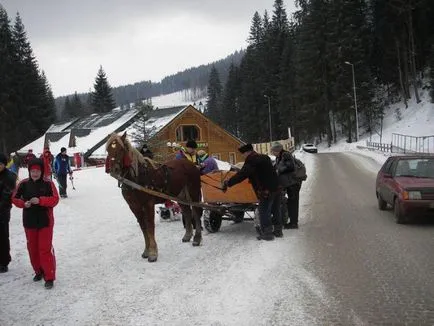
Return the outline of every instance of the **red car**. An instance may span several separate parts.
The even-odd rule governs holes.
[[[414,155],[410,156],[397,156],[389,157],[380,170],[377,175],[376,184],[376,194],[378,202],[378,206],[380,210],[385,210],[389,204],[393,209],[395,217],[397,223],[402,224],[409,222],[413,216],[423,216],[434,217],[434,156],[420,155]]]

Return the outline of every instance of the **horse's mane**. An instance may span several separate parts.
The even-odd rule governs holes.
[[[116,141],[127,150],[130,156],[131,162],[132,160],[132,165],[136,173],[138,172],[138,167],[139,163],[145,164],[146,165],[151,164],[152,168],[157,169],[159,164],[155,161],[147,157],[144,157],[130,142],[126,137],[123,142],[121,138],[117,133],[112,133],[109,137],[106,144],[106,151],[110,145],[113,141]]]

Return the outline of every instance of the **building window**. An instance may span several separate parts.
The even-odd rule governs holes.
[[[194,140],[196,141],[201,139],[200,134],[200,129],[195,125],[183,125],[178,127],[176,130],[176,141],[183,141]]]
[[[220,160],[221,156],[219,153],[212,153],[214,154],[210,155],[216,159]]]
[[[236,164],[236,156],[234,152],[230,152],[229,155],[229,163],[233,165]]]

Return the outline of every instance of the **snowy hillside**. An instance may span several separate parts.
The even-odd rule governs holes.
[[[403,102],[396,103],[391,105],[385,109],[385,115],[383,123],[382,143],[391,144],[393,133],[414,136],[434,136],[434,104],[430,102],[430,98],[428,90],[421,93],[421,102],[417,104],[414,98],[408,102],[407,110]],[[380,136],[374,132],[371,138],[369,134],[361,134],[359,142],[348,143],[343,139],[334,144],[328,149],[325,143],[318,145],[319,152],[334,152],[353,151],[371,157],[382,164],[390,154],[370,149],[366,149],[366,141],[380,142]],[[429,144],[425,144],[425,148],[429,148],[434,154],[434,138]],[[400,114],[396,113],[399,109]]]
[[[12,261],[8,272],[0,276],[0,326],[46,325],[81,326],[96,325],[268,325],[276,321],[280,324],[300,325],[311,317],[311,311],[300,304],[312,291],[321,292],[321,283],[306,266],[303,253],[289,248],[300,248],[304,235],[303,231],[284,230],[284,238],[269,242],[256,240],[255,232],[252,221],[236,224],[224,221],[220,232],[209,234],[204,230],[203,243],[199,248],[180,241],[184,231],[181,221],[161,222],[156,217],[156,237],[159,249],[159,260],[152,264],[141,258],[144,241],[136,220],[123,199],[116,180],[105,174],[103,167],[74,172],[76,190],[68,189],[69,198],[62,200],[55,209],[54,244],[57,263],[57,279],[52,290],[46,291],[41,282],[33,282],[21,217],[22,211],[14,207],[12,211],[10,236]],[[300,226],[311,221],[308,191],[315,182],[313,156],[300,154],[300,158],[304,161],[309,172],[309,178],[303,185],[301,192]],[[291,304],[275,305],[290,300]],[[26,177],[26,171],[22,169],[21,177]]]
[[[206,105],[207,97],[197,97],[193,90],[189,89],[181,91],[163,95],[156,97],[151,98],[152,104],[155,108],[164,108],[184,105],[185,106],[195,104],[196,109],[200,109],[199,104],[200,102],[204,106]]]

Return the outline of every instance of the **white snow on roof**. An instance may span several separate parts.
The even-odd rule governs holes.
[[[159,131],[165,126],[169,123],[178,115],[186,109],[186,107],[175,113],[165,116],[157,118],[153,117],[148,120],[145,124],[146,128],[149,128],[151,136]],[[91,158],[100,158],[106,156],[105,143],[92,153]],[[119,133],[127,132],[127,136],[130,141],[132,141],[132,139],[128,137],[130,135],[136,131],[135,128],[136,128],[135,123]]]
[[[47,132],[60,132],[71,124],[76,119],[72,119],[68,121],[60,124],[55,124],[51,125]]]
[[[67,148],[70,154],[79,152],[84,153],[94,146],[96,144],[133,117],[137,114],[136,110],[132,109],[127,112],[120,118],[109,125],[94,130],[93,129],[89,135],[81,137],[76,137],[76,147],[70,148],[67,146],[69,145],[70,133],[69,133],[64,136],[59,140],[55,142],[50,142],[50,151],[54,154],[60,152],[60,148],[63,147]],[[27,152],[28,149],[33,149],[34,154],[38,156],[42,153],[44,145],[45,135],[44,135],[39,138],[31,143],[23,147],[19,152]]]
[[[108,135],[137,114],[137,110],[131,109],[119,119],[109,125],[93,130],[89,135],[76,138],[76,148],[68,148],[70,133],[69,133],[56,142],[50,142],[50,149],[53,154],[60,152],[60,147],[66,147],[70,154],[77,152],[84,153],[94,146]],[[152,98],[152,104],[154,108],[159,109],[181,106],[195,105],[200,110],[199,103],[206,104],[206,99],[196,95],[193,90],[185,90],[155,97]],[[182,111],[176,113],[162,117],[149,119],[149,127],[153,135],[166,125]],[[35,155],[40,155],[43,151],[45,136],[44,135],[28,144],[17,152],[26,153],[28,149],[33,149]],[[46,132],[60,132],[71,124],[75,119],[59,124],[53,124]],[[93,156],[98,157],[105,156],[105,144],[94,152]],[[131,126],[125,130],[130,134],[134,127]],[[116,108],[111,111],[115,112],[120,110],[120,108]],[[102,118],[93,113],[97,120]],[[195,97],[196,100],[192,101]]]

